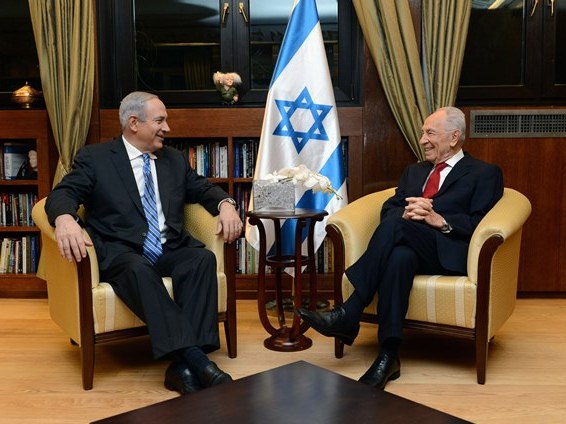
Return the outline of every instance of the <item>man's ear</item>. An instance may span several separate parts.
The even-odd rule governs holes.
[[[139,118],[135,116],[130,116],[128,119],[128,128],[129,128],[131,132],[136,133],[138,130]]]
[[[460,139],[461,133],[461,131],[459,130],[454,130],[451,135],[450,145],[451,147],[455,147],[458,143]]]

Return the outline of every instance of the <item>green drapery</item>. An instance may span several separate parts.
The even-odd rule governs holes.
[[[471,4],[471,0],[423,0],[423,37],[422,66],[408,0],[353,0],[353,4],[366,41],[379,74],[387,100],[399,126],[415,156],[420,160],[424,158],[419,142],[422,123],[426,117],[438,107],[453,105],[455,100],[463,57]]]
[[[90,122],[94,87],[95,54],[94,35],[94,13],[92,0],[28,0],[38,55],[43,93],[55,141],[59,154],[59,159],[52,186],[57,184],[70,169],[76,152],[85,144]],[[45,279],[43,260],[41,256],[36,276]]]
[[[76,153],[85,143],[88,132],[91,115],[94,85],[95,56],[94,31],[94,13],[92,0],[28,0],[38,55],[43,92],[56,146],[59,152],[59,160],[54,178],[53,185],[57,184],[64,175],[69,171]]]
[[[441,107],[454,105],[456,98],[460,77],[466,43],[471,7],[471,0],[445,1],[423,0],[423,73],[427,95],[427,101],[431,112]]]

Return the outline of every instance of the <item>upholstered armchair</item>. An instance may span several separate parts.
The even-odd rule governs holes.
[[[475,341],[477,380],[479,384],[485,384],[488,346],[490,340],[511,315],[515,307],[522,228],[531,211],[531,204],[525,196],[511,188],[505,188],[504,195],[479,224],[472,237],[468,254],[467,275],[458,276],[420,275],[415,277],[409,301],[409,307],[404,327],[467,338]],[[352,264],[363,254],[372,235],[380,220],[380,214],[383,203],[394,194],[395,189],[387,189],[360,198],[331,216],[327,222],[326,230],[334,245],[335,263],[334,289],[335,301],[339,305],[352,294],[353,288],[343,271]],[[364,311],[362,321],[376,323],[376,298]],[[343,355],[344,345],[336,338],[335,343],[335,356],[340,359]]]
[[[100,280],[95,248],[88,248],[88,257],[79,263],[69,262],[61,257],[58,250],[53,227],[49,224],[44,208],[46,199],[42,199],[33,207],[32,218],[41,231],[41,237],[43,276],[47,282],[49,310],[52,318],[80,348],[81,358],[83,388],[88,391],[93,385],[95,344],[148,334],[145,325],[114,293],[110,285]],[[185,225],[189,232],[203,242],[217,256],[218,298],[218,318],[224,324],[228,355],[233,359],[237,354],[235,286],[235,257],[233,244],[225,244],[221,235],[215,235],[217,222],[215,218],[199,204],[186,204],[185,209]],[[165,277],[163,281],[172,296],[171,278]]]

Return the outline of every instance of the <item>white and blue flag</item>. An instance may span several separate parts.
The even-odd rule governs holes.
[[[272,78],[268,94],[258,154],[255,169],[254,180],[262,180],[266,175],[287,167],[293,167],[303,164],[312,171],[328,177],[333,187],[340,195],[309,191],[300,185],[296,187],[296,208],[325,209],[330,215],[347,204],[347,196],[341,140],[336,105],[315,0],[295,0]],[[296,220],[286,220],[282,225],[282,243],[283,253],[293,252]],[[315,250],[319,247],[325,236],[326,219],[315,226]],[[246,238],[255,249],[259,249],[259,238],[256,227],[247,226]],[[274,244],[272,222],[265,220],[268,253]],[[303,252],[306,252],[306,232],[303,236]],[[253,209],[252,201],[249,209]]]

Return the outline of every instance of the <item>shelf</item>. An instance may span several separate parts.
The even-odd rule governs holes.
[[[45,281],[39,278],[34,274],[0,274],[0,297],[7,298],[46,298],[47,293]]]
[[[18,148],[14,153],[25,153],[25,160],[29,159],[27,152],[31,149],[37,151],[37,174],[28,175],[27,179],[0,179],[0,193],[3,197],[7,217],[2,223],[24,223],[28,224],[32,222],[27,216],[36,197],[41,198],[45,197],[51,189],[50,166],[50,147],[55,147],[50,144],[50,133],[47,110],[10,110],[0,112],[0,119],[4,124],[0,129],[0,147],[4,153],[3,158],[6,159],[6,142],[13,146],[20,145],[26,147],[20,152]],[[0,253],[5,255],[9,260],[18,258],[23,261],[24,251],[34,260],[33,265],[27,268],[22,263],[21,268],[28,270],[33,270],[39,259],[40,240],[38,228],[32,225],[15,226],[11,225],[2,225],[0,229],[0,240],[9,240]],[[20,274],[9,273],[0,275],[0,297],[15,297],[30,298],[47,297],[46,283],[34,274]],[[21,220],[16,218],[21,218],[22,213],[27,215]]]
[[[0,186],[30,186],[34,187],[38,185],[38,181],[36,180],[29,180],[19,179],[13,180],[1,179],[0,182]]]
[[[0,233],[39,233],[39,228],[38,228],[34,226],[0,226]]]

